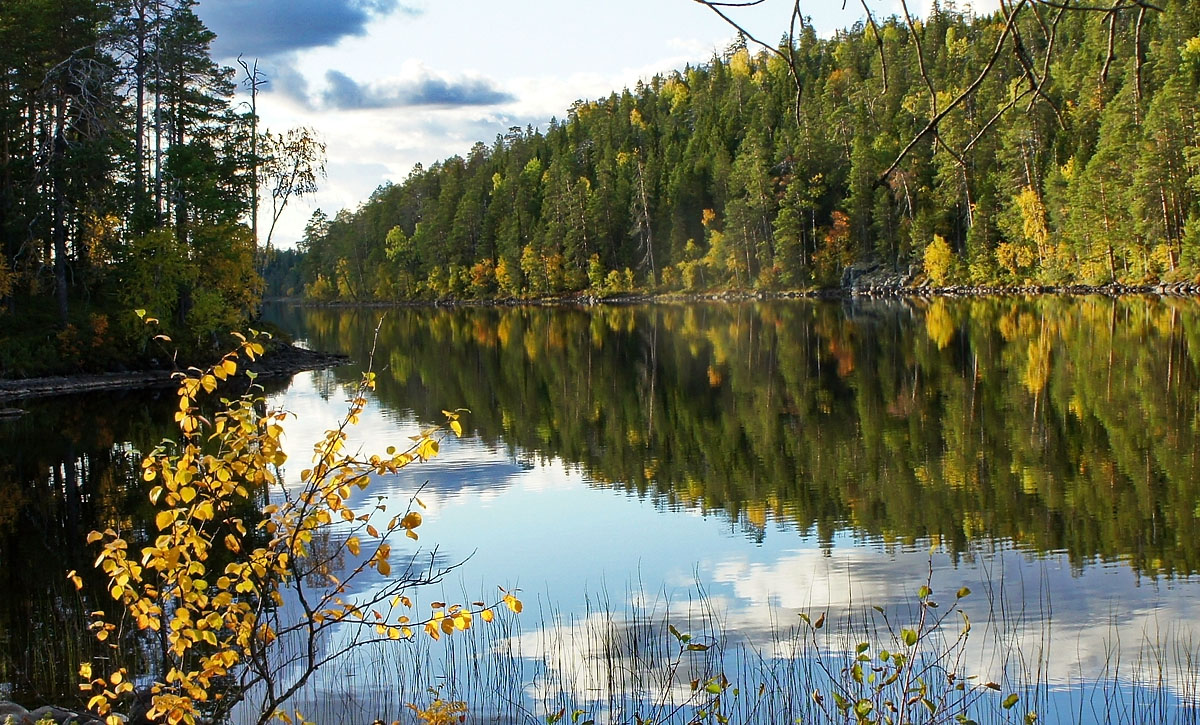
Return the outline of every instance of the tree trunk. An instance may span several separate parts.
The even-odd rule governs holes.
[[[67,231],[64,156],[66,148],[65,127],[66,101],[61,97],[57,102],[55,108],[54,137],[52,143],[53,230],[54,266],[56,299],[61,327],[66,328],[69,315],[67,287]]]

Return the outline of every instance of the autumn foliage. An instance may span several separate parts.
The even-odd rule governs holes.
[[[500,605],[519,613],[522,602],[505,589],[493,605],[432,602],[423,615],[414,613],[413,590],[436,581],[445,571],[411,553],[394,571],[393,535],[417,539],[423,505],[414,495],[404,510],[391,511],[383,500],[373,498],[366,509],[351,508],[352,498],[374,480],[439,454],[439,428],[414,436],[406,448],[367,457],[346,453],[349,428],[358,422],[376,379],[369,371],[355,388],[345,417],[313,447],[312,465],[285,486],[280,468],[287,459],[281,441],[288,412],[268,409],[251,372],[249,390],[235,400],[221,399],[214,410],[200,402],[239,373],[239,365],[264,353],[257,334],[251,336],[211,367],[181,375],[178,388],[178,444],[164,443],[144,458],[141,472],[156,510],[152,540],[138,551],[131,543],[131,532],[92,531],[87,542],[100,547],[95,565],[105,572],[116,612],[96,611],[92,627],[98,639],[111,642],[131,627],[159,650],[149,718],[172,723],[193,723],[202,716],[218,719],[243,699],[262,723],[274,717],[300,721],[301,715],[281,709],[318,668],[356,648],[379,641],[412,639],[422,632],[435,639],[470,628],[477,617],[489,623]],[[134,674],[122,669],[106,674],[84,663],[81,688],[91,693],[89,708],[116,725],[115,703],[133,688]],[[331,647],[318,646],[332,627],[350,627],[351,634]],[[351,584],[369,574],[384,581],[359,595]],[[446,412],[449,430],[462,435],[458,413]],[[69,575],[79,587],[81,578],[73,571]]]

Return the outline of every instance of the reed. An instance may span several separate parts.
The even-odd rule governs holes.
[[[1054,648],[1070,645],[1055,641],[1049,592],[1042,592],[1032,610],[1010,604],[1001,591],[984,592],[989,616],[964,631],[951,594],[932,608],[933,595],[918,597],[909,608],[885,612],[864,605],[826,613],[819,627],[814,613],[805,620],[791,610],[775,609],[768,629],[749,633],[729,624],[726,614],[698,587],[681,597],[647,594],[639,584],[615,602],[606,592],[587,596],[582,613],[563,613],[550,601],[530,602],[523,616],[498,619],[497,626],[458,633],[441,643],[415,642],[400,647],[384,646],[347,661],[296,704],[309,720],[325,723],[416,722],[412,704],[420,711],[436,701],[464,703],[469,723],[673,723],[760,724],[831,722],[956,723],[1200,723],[1200,649],[1188,622],[1170,622],[1135,642],[1120,642],[1114,625],[1102,668],[1051,680],[1048,663]],[[898,671],[890,657],[901,651],[909,658],[895,681],[883,686],[886,675]],[[865,712],[856,704],[867,701],[873,706]],[[850,704],[839,708],[835,693]]]

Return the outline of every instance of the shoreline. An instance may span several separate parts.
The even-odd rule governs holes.
[[[577,293],[554,297],[477,299],[322,301],[293,297],[263,299],[264,303],[283,304],[319,308],[498,307],[530,306],[680,303],[717,301],[724,302],[795,299],[917,299],[979,297],[1046,296],[1102,296],[1114,298],[1128,296],[1151,296],[1181,298],[1200,298],[1200,283],[1166,283],[1135,285],[1120,284],[1086,285],[1078,284],[1001,286],[981,285],[917,286],[860,278],[851,286],[797,290],[721,290],[686,292],[657,292],[625,293],[605,296]]]
[[[478,300],[468,299],[369,301],[317,301],[300,298],[274,298],[263,302],[318,308],[485,307],[551,306],[583,306],[763,301],[797,299],[869,299],[926,300],[935,298],[1065,296],[1151,296],[1183,299],[1200,297],[1200,284],[1185,283],[1134,285],[1034,285],[1009,287],[956,285],[940,287],[897,284],[894,279],[877,281],[865,274],[849,286],[801,290],[769,291],[722,290],[698,292],[631,293],[607,296],[580,294],[557,297]],[[18,419],[25,411],[8,405],[16,401],[102,391],[168,388],[175,384],[174,371],[160,370],[135,371],[6,379],[0,379],[0,421]],[[262,377],[272,378],[345,364],[351,360],[347,355],[287,345],[269,353],[248,367]]]
[[[31,399],[103,391],[148,389],[173,387],[176,383],[175,371],[159,370],[136,371],[7,379],[0,379],[0,420],[19,417],[23,412],[18,408],[6,407],[12,402]],[[245,367],[261,377],[271,378],[344,364],[350,361],[349,355],[318,351],[287,345],[271,351]]]

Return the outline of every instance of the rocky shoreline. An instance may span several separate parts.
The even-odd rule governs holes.
[[[602,296],[586,293],[544,298],[460,299],[397,301],[317,301],[298,298],[275,299],[271,302],[321,308],[372,308],[381,309],[407,307],[490,307],[673,303],[786,299],[842,299],[858,297],[924,299],[940,297],[999,297],[1049,295],[1081,296],[1094,295],[1113,297],[1140,295],[1183,298],[1200,297],[1200,284],[1191,282],[1132,285],[1113,283],[1102,285],[1067,284],[1063,285],[958,285],[936,286],[931,284],[915,269],[904,272],[885,271],[874,267],[852,268],[845,270],[840,286],[797,290],[727,290],[698,292],[630,293]]]
[[[19,417],[20,409],[5,406],[10,402],[26,399],[100,391],[166,388],[175,385],[175,376],[171,370],[145,370],[128,372],[0,380],[0,419]],[[320,369],[349,363],[349,357],[341,354],[315,351],[290,345],[281,345],[249,365],[248,369],[265,378],[285,376],[308,370]]]

